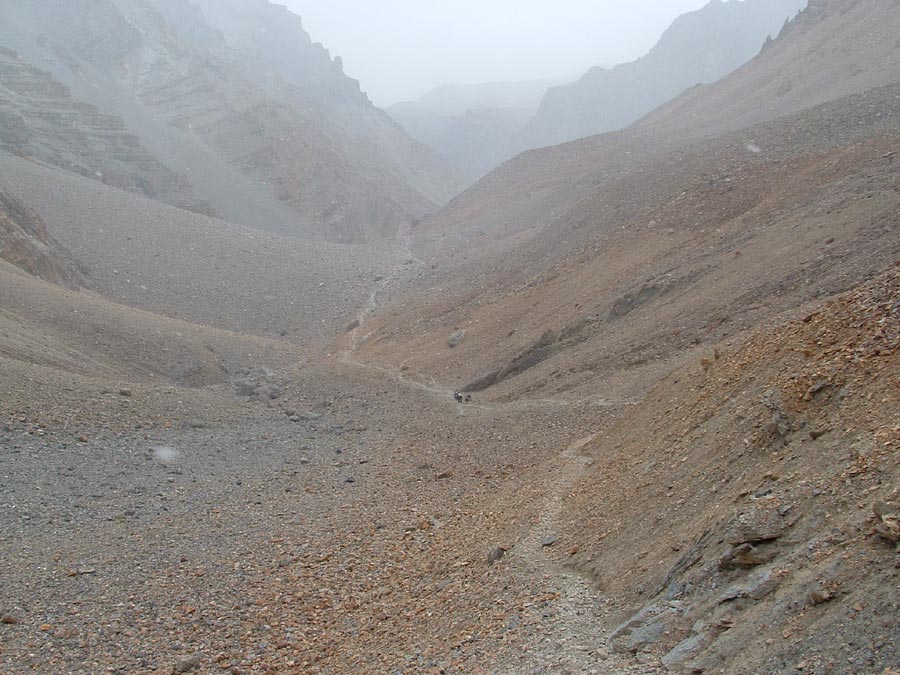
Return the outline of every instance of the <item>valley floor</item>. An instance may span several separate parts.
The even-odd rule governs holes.
[[[133,385],[55,370],[0,354],[0,482],[0,555],[6,563],[0,573],[0,673],[365,673],[598,674],[675,672],[711,636],[704,621],[719,617],[715,630],[724,633],[737,620],[703,604],[722,595],[717,586],[746,573],[718,570],[714,545],[689,540],[690,517],[677,519],[681,475],[675,464],[668,477],[646,478],[661,462],[642,458],[643,447],[622,451],[622,438],[652,441],[659,419],[678,407],[655,391],[642,403],[595,391],[589,400],[557,398],[453,401],[454,382],[439,382],[400,364],[358,363],[357,347],[368,334],[367,319],[419,265],[403,242],[397,264],[376,277],[353,322],[318,359],[288,343],[268,341],[224,381],[193,388],[149,380]],[[855,673],[891,673],[898,660],[896,571],[887,566],[894,553],[862,535],[860,565],[874,565],[860,590],[870,610],[842,635],[847,642],[824,645],[803,672],[848,672],[834,657],[846,655]],[[701,671],[725,673],[743,658],[764,666],[752,672],[790,672],[801,660],[781,644],[772,659],[748,622],[727,635],[743,635]],[[837,620],[816,619],[801,603],[784,601],[758,630],[769,636],[781,620],[808,621],[800,636],[837,630]],[[887,459],[871,489],[854,488],[852,499],[889,498],[897,467]],[[867,302],[889,319],[898,279],[890,274]],[[704,388],[702,371],[662,385],[685,396]],[[673,562],[670,588],[640,597]],[[751,598],[757,587],[717,603],[766,605]],[[701,611],[695,636],[679,624]],[[695,511],[726,505],[727,490]],[[712,463],[716,457],[700,438],[697,448]],[[689,477],[696,498],[708,486]],[[897,389],[885,384],[884,401],[894,400]],[[683,599],[694,583],[699,584],[690,603]],[[668,526],[658,525],[660,514],[672,514]],[[649,380],[628,388],[648,392]],[[622,426],[639,426],[623,438]],[[809,500],[797,509],[816,510]]]
[[[354,366],[336,365],[303,373],[290,381],[277,405],[235,404],[227,389],[193,407],[192,418],[153,419],[142,407],[142,392],[104,395],[127,402],[119,412],[76,428],[54,425],[55,410],[5,411],[9,419],[0,436],[2,498],[3,616],[2,672],[187,672],[195,666],[203,672],[610,672],[600,623],[608,610],[587,582],[556,569],[545,555],[560,518],[560,500],[585,462],[577,450],[619,410],[616,406],[466,406]],[[510,549],[496,564],[489,566],[488,555],[496,545]],[[293,422],[285,413],[299,406],[305,419]]]
[[[621,663],[604,646],[611,609],[590,583],[550,560],[564,498],[589,461],[578,451],[631,403],[542,401],[455,404],[451,384],[423,383],[397,365],[396,373],[355,363],[353,349],[359,327],[346,338],[344,350],[316,365],[256,372],[279,388],[279,398],[264,402],[238,397],[233,383],[190,389],[167,385],[117,386],[107,381],[71,376],[5,358],[0,456],[2,550],[0,673],[184,672],[471,673],[654,672],[653,664]],[[395,275],[376,283],[359,317],[362,326]]]

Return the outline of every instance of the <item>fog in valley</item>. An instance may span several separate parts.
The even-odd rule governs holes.
[[[417,2],[413,0],[388,0],[378,3],[361,0],[281,0],[303,18],[305,27],[335,54],[342,56],[347,74],[361,81],[363,87],[377,105],[384,106],[416,98],[441,84],[522,81],[548,78],[575,79],[593,65],[612,65],[635,59],[647,51],[671,21],[684,12],[700,8],[708,0],[644,0],[635,3],[618,0],[562,0],[556,4],[540,0]]]
[[[0,0],[0,675],[459,675],[900,674],[900,2],[896,0],[382,0]]]

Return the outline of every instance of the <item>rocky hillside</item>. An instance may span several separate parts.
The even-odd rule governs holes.
[[[631,609],[609,639],[613,650],[653,653],[676,672],[833,672],[888,673],[897,665],[900,637],[893,628],[900,603],[897,589],[900,531],[900,396],[900,273],[893,270],[828,303],[808,308],[789,322],[772,324],[744,339],[724,344],[661,381],[641,406],[585,451],[596,460],[568,501],[574,517],[566,527],[561,548],[576,551],[568,560]]]
[[[900,45],[893,29],[900,19],[900,6],[892,0],[858,0],[848,3],[831,0],[812,0],[807,8],[785,27],[777,39],[768,43],[760,55],[728,77],[713,84],[692,89],[641,120],[640,126],[645,134],[657,129],[681,129],[683,133],[709,135],[741,128],[837,98],[900,80]]]
[[[63,260],[73,259],[90,271],[90,288],[114,304],[161,316],[245,334],[292,341],[310,348],[343,331],[356,317],[369,292],[369,286],[378,269],[397,254],[382,246],[356,247],[308,240],[260,231],[195,214],[0,152],[0,190],[42,221],[51,235],[69,252]]]
[[[702,9],[679,16],[649,53],[636,61],[611,68],[593,68],[575,83],[549,89],[536,115],[515,138],[514,147],[519,150],[550,145],[626,127],[647,113],[696,84],[713,82],[736,69],[759,52],[767,38],[777,34],[787,19],[807,5],[806,0],[713,0]]]
[[[499,398],[527,395],[588,396],[599,380],[625,397],[643,393],[634,383],[651,379],[696,348],[744,330],[778,312],[849,288],[892,263],[900,253],[896,224],[899,210],[894,153],[900,134],[900,115],[895,103],[900,85],[890,85],[703,143],[672,150],[582,197],[544,230],[524,235],[497,236],[472,230],[469,242],[445,250],[418,282],[430,291],[403,296],[397,308],[360,348],[374,359],[391,362],[402,353],[411,369],[439,379],[452,372],[456,385]],[[771,142],[767,152],[754,153],[746,147],[756,137]],[[462,330],[466,338],[452,348],[447,338]],[[841,125],[821,134],[831,120],[841,120]]]
[[[900,83],[897,0],[815,2],[755,59],[717,84],[696,88],[630,129],[519,155],[401,238],[361,245],[306,240],[199,215],[49,164],[69,147],[33,120],[31,147],[47,160],[0,152],[0,672],[11,673],[481,674],[853,673],[895,675],[900,661],[899,610],[900,314]],[[172,161],[210,201],[270,224],[297,223],[293,206],[222,158],[243,156],[299,109],[349,124],[362,95],[338,79],[332,94],[311,96],[289,72],[262,76],[265,50],[252,48],[254,12],[216,30],[194,6],[175,0],[105,0],[1,2],[0,35],[83,101],[102,95],[155,156]],[[339,65],[308,43],[280,45],[271,26],[273,49],[306,52],[309,78],[331,80]],[[79,54],[67,51],[41,26],[72,27]],[[231,79],[237,71],[260,101],[250,106]],[[229,129],[262,129],[240,148]],[[344,167],[337,135],[328,167]],[[78,43],[82,31],[106,39]]]
[[[83,6],[57,0],[39,0],[25,5],[6,1],[1,6],[5,31],[0,38],[32,64],[48,70],[71,89],[76,98],[95,104],[103,113],[121,115],[127,126],[162,163],[192,179],[196,192],[227,219],[259,227],[342,240],[364,240],[385,237],[434,210],[457,190],[460,183],[427,148],[414,142],[386,114],[373,107],[355,83],[342,74],[340,62],[311,41],[296,17],[264,0],[243,0],[199,7],[184,0],[108,0]]]
[[[395,104],[387,109],[412,137],[430,146],[455,169],[474,180],[479,178],[509,158],[510,139],[533,117],[547,89],[558,82],[551,80],[471,85],[445,85],[426,94],[416,101]]]

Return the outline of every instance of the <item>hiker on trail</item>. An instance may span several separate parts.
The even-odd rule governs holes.
[[[463,394],[459,391],[458,390],[454,392],[453,396],[457,403],[462,403],[464,399]]]

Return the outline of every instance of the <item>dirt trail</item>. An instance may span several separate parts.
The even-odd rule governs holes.
[[[355,360],[354,356],[362,340],[366,337],[365,328],[366,322],[382,305],[381,299],[395,280],[412,265],[425,265],[412,253],[412,236],[408,233],[402,233],[397,260],[391,270],[375,283],[356,317],[356,324],[346,335],[345,344],[337,353],[338,360],[342,363],[387,375],[403,386],[414,388],[430,395],[452,401],[454,389],[438,382],[434,377],[418,374],[408,368],[405,362],[399,364],[396,370]],[[633,399],[617,400],[598,398],[575,400],[542,398],[538,399],[526,399],[509,402],[473,402],[457,405],[457,414],[464,416],[475,413],[492,414],[499,412],[512,412],[551,407],[591,406],[605,408],[615,407],[621,405],[634,405],[639,402]]]
[[[546,628],[532,649],[522,654],[523,662],[497,667],[491,672],[580,673],[653,673],[655,669],[618,658],[606,649],[605,628],[610,623],[609,610],[602,596],[588,579],[552,559],[549,553],[561,528],[561,518],[565,500],[577,481],[592,463],[590,456],[582,454],[582,450],[597,438],[601,432],[596,432],[572,443],[559,454],[548,462],[546,490],[538,521],[509,553],[510,562],[531,576],[543,579],[558,596],[555,606],[555,615],[546,622]]]
[[[523,653],[524,662],[492,664],[491,672],[500,673],[536,672],[541,673],[575,672],[592,673],[647,673],[655,671],[610,656],[605,647],[605,626],[609,625],[608,611],[602,598],[587,579],[551,560],[546,543],[560,530],[565,498],[593,461],[581,451],[599,436],[599,431],[574,442],[548,461],[546,490],[538,521],[510,552],[509,560],[526,578],[539,579],[557,593],[556,614],[528,651]],[[411,253],[411,236],[401,238],[397,262],[391,270],[376,282],[357,316],[357,324],[348,333],[344,347],[336,355],[342,364],[383,374],[405,387],[416,389],[427,395],[446,400],[448,405],[454,405],[458,416],[491,416],[556,407],[591,406],[609,408],[637,404],[636,400],[612,400],[601,398],[570,400],[545,398],[493,403],[483,402],[456,403],[453,399],[453,389],[441,384],[433,377],[417,373],[402,362],[394,369],[355,360],[354,356],[365,336],[365,323],[379,308],[392,283],[417,261]]]

